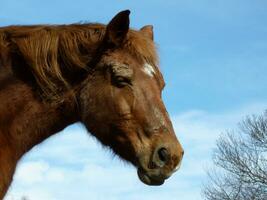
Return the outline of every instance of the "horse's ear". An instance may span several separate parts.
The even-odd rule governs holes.
[[[130,24],[129,16],[130,12],[129,10],[125,10],[120,12],[111,20],[107,26],[106,33],[106,38],[107,42],[112,43],[116,45],[120,45],[124,40],[125,39],[129,29],[129,22]]]
[[[153,28],[153,26],[151,25],[147,25],[143,27],[140,29],[141,32],[152,40],[154,39]]]

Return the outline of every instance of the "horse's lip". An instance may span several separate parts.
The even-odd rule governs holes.
[[[142,168],[138,168],[137,172],[138,174],[139,179],[145,184],[152,186],[158,186],[163,184],[165,180],[166,179],[162,179],[149,176],[149,174],[145,172]]]

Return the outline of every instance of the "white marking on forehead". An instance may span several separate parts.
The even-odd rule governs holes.
[[[154,67],[151,65],[147,63],[145,63],[143,69],[144,72],[151,77],[153,77],[155,73]]]

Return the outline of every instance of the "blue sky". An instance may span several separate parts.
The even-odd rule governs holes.
[[[61,23],[71,23],[85,21],[106,23],[119,11],[125,9],[131,9],[131,26],[137,29],[148,24],[153,25],[161,63],[161,68],[167,84],[163,94],[164,101],[173,121],[176,133],[185,149],[185,155],[182,168],[161,187],[149,187],[142,184],[137,178],[135,169],[114,157],[111,153],[101,147],[92,137],[88,137],[85,130],[79,125],[73,125],[41,144],[24,157],[18,168],[13,183],[6,200],[16,200],[25,195],[31,200],[47,200],[90,199],[141,199],[197,200],[201,199],[200,192],[202,185],[206,180],[205,170],[210,164],[212,150],[215,146],[215,141],[223,130],[234,128],[238,122],[248,114],[261,113],[267,108],[267,10],[267,2],[262,0],[257,1],[241,0],[228,0],[220,1],[214,0],[188,1],[172,0],[165,1],[159,0],[134,1],[104,0],[93,1],[85,0],[53,0],[26,0],[22,1],[8,0],[0,0],[0,25],[18,24]]]

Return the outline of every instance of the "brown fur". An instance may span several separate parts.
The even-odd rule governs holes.
[[[183,150],[175,135],[168,115],[161,99],[161,92],[164,85],[164,80],[158,68],[158,61],[153,38],[152,26],[147,26],[139,31],[129,30],[129,11],[123,11],[116,15],[107,26],[99,24],[81,24],[52,26],[48,25],[28,26],[13,26],[0,28],[0,199],[3,198],[11,182],[17,163],[23,155],[33,147],[74,122],[82,122],[88,130],[104,144],[109,147],[123,159],[128,161],[137,167],[140,180],[149,185],[158,185],[163,183],[165,179],[169,177],[182,158]],[[154,77],[149,76],[144,72],[143,65],[148,62],[155,70]],[[164,148],[164,156],[160,158],[159,153]]]
[[[70,88],[69,81],[64,76],[62,71],[67,69],[76,71],[82,69],[89,70],[87,65],[92,58],[93,52],[102,41],[104,37],[106,26],[99,24],[74,24],[72,25],[67,25],[53,26],[49,25],[29,26],[15,26],[5,27],[0,29],[0,49],[4,49],[4,51],[0,51],[0,56],[5,58],[5,54],[14,51],[22,56],[25,62],[34,76],[39,86],[46,95],[57,95],[59,85],[61,87]],[[158,61],[154,43],[141,34],[137,31],[131,30],[128,34],[128,38],[122,48],[126,49],[138,58],[152,64],[157,65]]]

